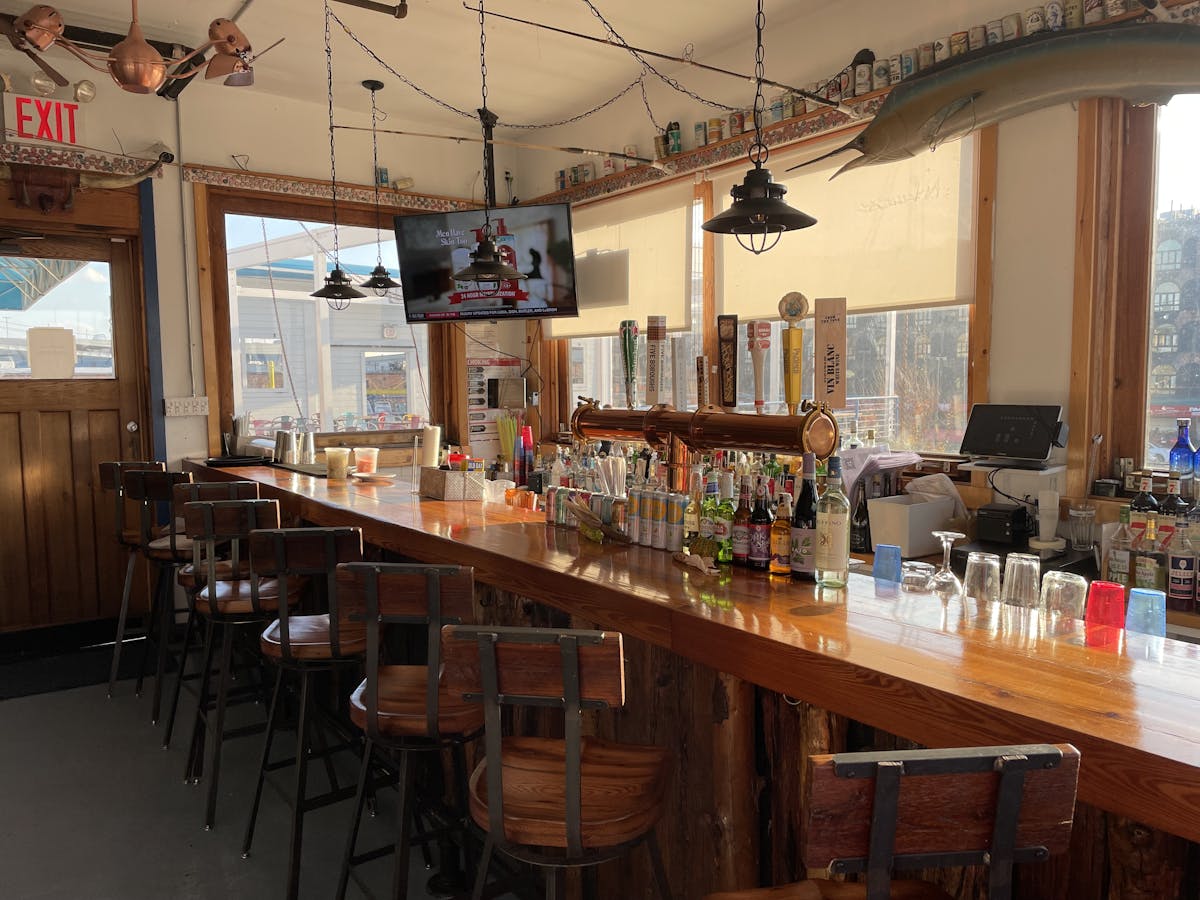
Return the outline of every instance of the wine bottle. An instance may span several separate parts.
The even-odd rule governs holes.
[[[768,570],[770,561],[770,538],[773,521],[769,507],[769,499],[766,476],[759,475],[756,480],[754,490],[754,503],[749,522],[749,536],[748,565],[751,569]]]
[[[791,523],[791,568],[793,576],[801,580],[811,581],[815,580],[814,551],[817,506],[818,500],[815,475],[815,458],[813,453],[807,452],[803,455],[802,478],[798,492]]]
[[[733,495],[733,479],[731,473],[722,473],[720,484],[720,500],[716,508],[714,519],[714,537],[719,543],[717,562],[725,565],[732,563],[732,527],[734,514]]]
[[[850,548],[852,552],[869,553],[872,549],[869,523],[866,482],[861,480],[856,487],[857,502],[852,513],[850,531]]]
[[[849,557],[850,505],[841,487],[841,462],[839,457],[834,456],[829,458],[827,465],[826,488],[817,504],[815,558],[816,580],[821,586],[842,587],[848,581]]]
[[[741,480],[739,495],[739,502],[732,521],[732,561],[735,565],[744,566],[748,565],[749,545],[750,538],[749,531],[751,514],[750,495],[750,476],[746,475]]]

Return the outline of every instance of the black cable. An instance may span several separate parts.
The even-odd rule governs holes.
[[[987,478],[988,485],[994,492],[1005,498],[1027,506],[1031,509],[1036,510],[1036,505],[1037,504],[1025,499],[1018,498],[1003,491],[995,485],[995,476],[1001,471],[1007,470],[1014,471],[1023,471],[1007,467],[997,467],[990,472]]]

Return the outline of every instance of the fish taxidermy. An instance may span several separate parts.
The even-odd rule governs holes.
[[[855,168],[903,160],[996,123],[1060,104],[1095,97],[1116,97],[1137,105],[1164,104],[1177,94],[1200,92],[1200,28],[1191,25],[1158,22],[1152,23],[1124,23],[1033,35],[986,47],[946,60],[894,87],[868,126],[847,143],[830,153],[788,169],[793,170],[853,149],[863,154],[842,166],[834,177]]]

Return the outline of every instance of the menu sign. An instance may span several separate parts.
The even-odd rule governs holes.
[[[824,298],[815,300],[814,379],[815,400],[825,402],[833,409],[841,409],[846,407],[846,298]]]

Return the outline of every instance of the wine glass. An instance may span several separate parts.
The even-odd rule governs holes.
[[[965,534],[951,531],[933,531],[932,536],[942,542],[943,548],[943,561],[941,566],[933,576],[931,587],[932,592],[947,600],[956,599],[962,596],[963,587],[962,583],[952,570],[950,565],[951,549],[954,542],[965,538]]]

